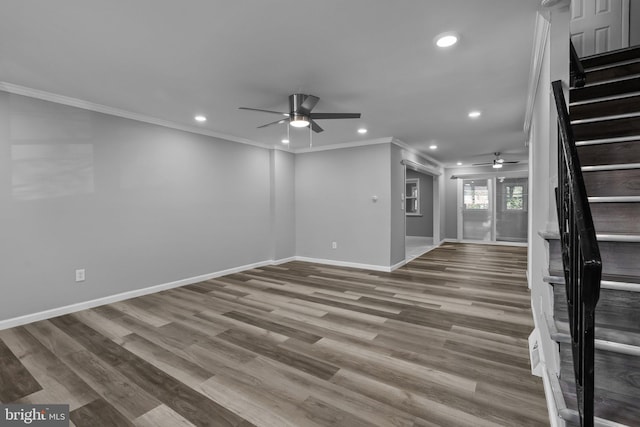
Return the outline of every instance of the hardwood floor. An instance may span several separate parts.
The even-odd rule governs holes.
[[[527,248],[447,243],[390,274],[297,262],[257,269],[22,326],[0,332],[0,402],[5,403],[69,403],[72,423],[78,426],[373,426],[510,426],[549,425],[541,379],[530,375],[527,338],[533,327],[525,275]]]

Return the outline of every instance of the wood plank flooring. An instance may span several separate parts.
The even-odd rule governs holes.
[[[529,293],[525,281],[526,248],[447,243],[390,274],[297,262],[256,269],[2,331],[0,335],[0,403],[68,403],[72,425],[79,426],[445,426],[536,426],[549,425],[542,382],[530,374],[526,339],[533,328]]]

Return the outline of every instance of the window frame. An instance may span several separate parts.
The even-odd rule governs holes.
[[[406,178],[405,181],[405,212],[406,216],[421,216],[420,189],[420,179],[416,178]],[[414,185],[415,191],[415,196],[412,191],[411,194],[407,191],[409,185]],[[409,210],[410,202],[415,200],[415,210]]]

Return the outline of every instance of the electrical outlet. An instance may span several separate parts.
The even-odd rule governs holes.
[[[85,281],[85,269],[77,269],[75,272],[75,281],[77,282],[81,282]]]
[[[332,249],[337,249],[337,242],[333,241],[335,242],[332,242]]]

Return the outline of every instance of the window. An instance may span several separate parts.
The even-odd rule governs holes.
[[[505,185],[505,206],[506,210],[524,210],[524,185]]]
[[[478,184],[471,180],[471,183],[464,183],[463,195],[464,201],[464,210],[489,210],[489,193],[487,180],[479,180]]]
[[[419,179],[407,179],[406,182],[405,196],[406,206],[406,215],[411,216],[420,216],[420,205],[419,200],[420,196]]]

